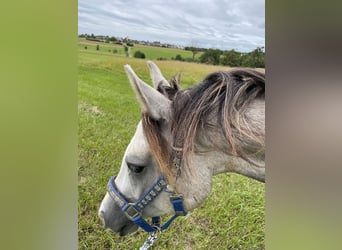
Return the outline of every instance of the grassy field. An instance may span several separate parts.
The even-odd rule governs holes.
[[[124,152],[134,132],[140,117],[140,111],[123,69],[123,65],[130,64],[141,78],[146,82],[150,82],[146,60],[125,57],[124,54],[111,54],[103,45],[101,50],[89,49],[93,44],[88,44],[88,49],[84,51],[84,44],[80,43],[79,48],[78,88],[79,102],[79,164],[78,168],[79,178],[78,186],[79,194],[78,212],[79,228],[79,249],[138,249],[146,239],[147,234],[141,230],[122,238],[108,230],[104,230],[97,216],[97,210],[106,191],[106,185],[109,177],[118,172]],[[265,235],[264,204],[264,184],[233,174],[222,174],[215,177],[212,193],[204,204],[184,218],[177,219],[156,243],[153,249],[264,249]],[[174,61],[156,61],[167,79],[177,72],[182,72],[182,88],[190,86],[200,81],[207,74],[218,69],[228,69],[224,67],[219,67]],[[158,48],[149,48],[152,53],[147,53],[152,59],[171,52]]]
[[[167,59],[175,58],[177,54],[181,55],[183,59],[188,58],[192,58],[192,52],[174,48],[163,48],[140,45],[135,44],[134,47],[131,47],[130,52],[133,57],[135,51],[140,51],[144,53],[146,57],[146,59],[155,60],[158,58],[162,58]],[[93,41],[89,41],[83,38],[79,38],[79,42],[78,47],[81,50],[87,50],[93,52],[100,52],[108,54],[113,54],[113,50],[117,50],[116,56],[126,57],[123,46],[121,45],[106,43]],[[202,54],[198,52],[195,57],[196,59]],[[96,45],[99,45],[99,51],[96,51]],[[84,48],[87,47],[87,49]]]

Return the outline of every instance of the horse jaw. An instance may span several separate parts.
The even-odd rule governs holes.
[[[184,204],[186,211],[191,211],[195,209],[201,205],[207,198],[209,195],[211,191],[212,186],[212,182],[211,177],[207,177],[208,175],[203,171],[199,172],[201,173],[196,173],[196,180],[192,179],[185,178],[181,180],[177,181],[176,185],[178,192],[176,192],[180,194],[183,196]]]
[[[228,172],[241,174],[245,176],[261,182],[265,182],[265,168],[255,166],[244,160],[238,157],[236,157],[220,152],[211,151],[206,153],[195,155],[192,164],[194,164],[193,172],[190,177],[185,174],[182,174],[175,184],[176,190],[179,193],[183,195],[185,208],[186,207],[187,212],[193,210],[200,206],[207,198],[210,194],[212,186],[212,177],[215,175]]]

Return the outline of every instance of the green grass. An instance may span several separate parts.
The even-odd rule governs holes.
[[[105,194],[107,181],[110,177],[118,172],[125,149],[135,131],[136,126],[140,118],[140,111],[123,69],[123,65],[130,64],[141,78],[146,82],[150,82],[146,60],[127,58],[123,55],[109,53],[105,51],[85,50],[79,44],[79,73],[78,77],[79,113],[79,181],[78,185],[79,193],[78,213],[79,227],[79,249],[138,249],[146,239],[147,234],[141,230],[122,238],[108,230],[104,230],[97,216],[97,211],[101,201]],[[204,204],[184,218],[177,219],[161,236],[153,249],[264,249],[265,236],[264,231],[265,224],[264,217],[264,185],[248,178],[233,174],[222,174],[214,178],[213,190]],[[182,72],[182,87],[190,86],[198,82],[210,72],[225,68],[198,64],[173,61],[159,61],[157,62],[167,79],[177,72]],[[158,55],[159,48],[154,53],[154,57]]]

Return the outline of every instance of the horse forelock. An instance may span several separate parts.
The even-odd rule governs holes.
[[[144,134],[149,145],[151,153],[154,158],[161,173],[170,183],[174,175],[171,168],[169,166],[170,149],[170,145],[165,138],[162,133],[162,122],[153,119],[147,114],[142,114],[142,123]]]
[[[142,116],[142,123],[144,134],[146,138],[150,148],[152,154],[155,160],[160,171],[169,182],[172,182],[174,178],[174,174],[173,170],[170,166],[170,162],[171,146],[163,135],[162,132],[162,125],[163,121],[158,121],[150,117],[148,114],[144,113]],[[177,74],[169,80],[169,85],[165,85],[162,80],[158,85],[157,90],[170,100],[172,101],[177,93],[179,92],[180,78],[180,74]]]
[[[158,85],[157,90],[165,96],[170,100],[173,100],[175,96],[178,92],[179,91],[180,79],[180,74],[176,74],[176,75],[172,77],[169,81],[169,86],[164,84],[162,80]]]
[[[264,131],[258,131],[245,124],[249,122],[245,115],[246,111],[252,102],[257,99],[264,100],[265,96],[265,75],[255,70],[243,69],[238,69],[228,72],[221,71],[210,74],[199,84],[191,88],[184,90],[179,90],[177,78],[170,82],[170,86],[159,85],[158,90],[172,101],[171,119],[170,124],[172,141],[168,142],[162,134],[161,122],[153,120],[147,114],[143,114],[142,122],[145,135],[150,147],[152,155],[156,161],[160,171],[170,182],[174,177],[175,169],[172,169],[170,162],[170,155],[172,151],[172,147],[181,148],[183,161],[191,162],[191,157],[195,151],[195,140],[199,131],[209,130],[212,125],[211,119],[215,118],[216,126],[222,129],[222,133],[230,145],[231,150],[230,154],[239,156],[249,161],[249,155],[245,152],[241,145],[245,142],[252,144],[258,144],[260,148],[264,148]],[[186,164],[189,169],[182,168],[186,173],[191,172],[192,164]],[[215,143],[211,138],[207,138],[214,143]]]

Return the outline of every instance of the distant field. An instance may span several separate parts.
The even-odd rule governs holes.
[[[192,58],[192,51],[186,51],[181,49],[167,48],[155,47],[140,45],[134,45],[134,47],[131,47],[131,55],[133,56],[135,52],[139,50],[145,54],[146,59],[155,60],[158,58],[171,59],[172,57],[175,58],[177,54],[181,55],[183,59],[184,58]],[[124,51],[124,47],[121,45],[92,41],[89,41],[79,37],[79,42],[78,46],[80,50],[85,50],[84,47],[87,46],[87,50],[92,51],[96,51],[96,45],[99,44],[99,51],[111,54],[114,48],[118,51],[117,55],[126,56]],[[198,58],[202,53],[198,53],[195,58]]]
[[[138,249],[146,239],[147,234],[140,230],[128,236],[121,237],[108,230],[104,230],[97,216],[97,211],[101,201],[106,192],[106,185],[109,177],[117,173],[120,167],[124,151],[134,132],[140,117],[140,111],[123,69],[123,65],[130,64],[141,78],[146,82],[151,83],[145,59],[128,58],[123,54],[114,54],[107,51],[115,46],[100,45],[100,51],[95,50],[96,43],[87,43],[88,49],[84,50],[85,42],[81,40],[79,44],[78,67],[79,129],[78,134],[79,147],[78,184],[79,198],[78,209],[79,231],[79,249]],[[211,195],[201,207],[190,213],[187,217],[178,219],[163,233],[153,249],[265,249],[265,213],[264,184],[233,174],[222,174],[215,177]],[[190,86],[202,80],[207,74],[216,70],[229,68],[175,61],[155,61],[168,79],[177,72],[182,72],[182,88]],[[175,57],[181,50],[166,49],[137,46],[133,49],[141,49],[151,60],[160,57]],[[189,52],[182,51],[185,56]]]

